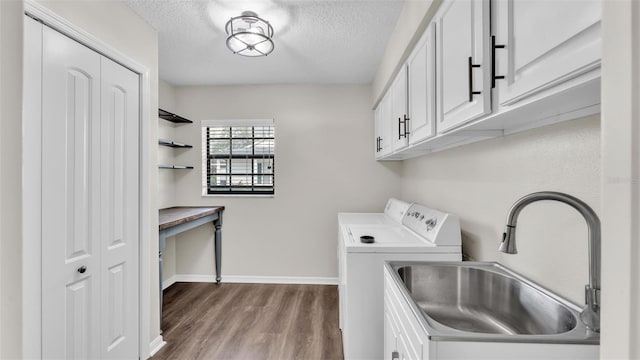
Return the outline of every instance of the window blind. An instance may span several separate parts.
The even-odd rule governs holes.
[[[205,181],[203,181],[207,194],[259,194],[270,195],[274,194],[275,144],[275,129],[272,121],[258,120],[240,120],[236,121],[203,121],[203,150],[205,150]]]

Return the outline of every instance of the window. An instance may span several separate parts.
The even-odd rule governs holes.
[[[204,194],[217,195],[244,194],[273,195],[274,190],[275,133],[273,120],[243,120],[215,121],[202,121],[203,135],[203,180]]]

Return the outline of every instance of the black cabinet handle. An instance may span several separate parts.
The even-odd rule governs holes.
[[[482,66],[478,64],[473,64],[472,57],[468,57],[468,76],[469,98],[469,102],[473,102],[473,95],[480,95],[482,91],[473,91],[473,68],[478,68]]]
[[[404,120],[401,119],[403,118],[398,118],[398,141],[402,138],[406,138],[409,133],[407,130],[407,122],[409,119],[405,113],[403,116]],[[402,127],[404,127],[403,131]]]
[[[404,114],[404,119],[403,123],[404,127],[404,133],[403,137],[405,137],[405,139],[410,132],[407,129],[407,123],[410,119],[408,118],[406,114]]]
[[[491,85],[492,83],[491,89],[495,88],[497,79],[505,79],[505,76],[497,75],[496,74],[496,49],[504,49],[506,45],[496,45],[496,40],[495,36],[491,36],[492,50],[492,72],[491,76],[492,80]]]

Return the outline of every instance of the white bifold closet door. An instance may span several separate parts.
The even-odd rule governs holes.
[[[139,194],[138,166],[139,158],[139,79],[137,74],[50,28],[42,25],[42,354],[44,358],[87,359],[138,359],[139,309]]]

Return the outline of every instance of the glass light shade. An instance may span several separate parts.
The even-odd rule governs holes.
[[[272,40],[273,32],[272,26],[266,21],[258,17],[256,13],[249,11],[245,11],[240,16],[232,18],[226,24],[225,29],[228,36],[226,43],[228,48],[235,54],[252,57],[265,56],[273,51],[274,45]]]

